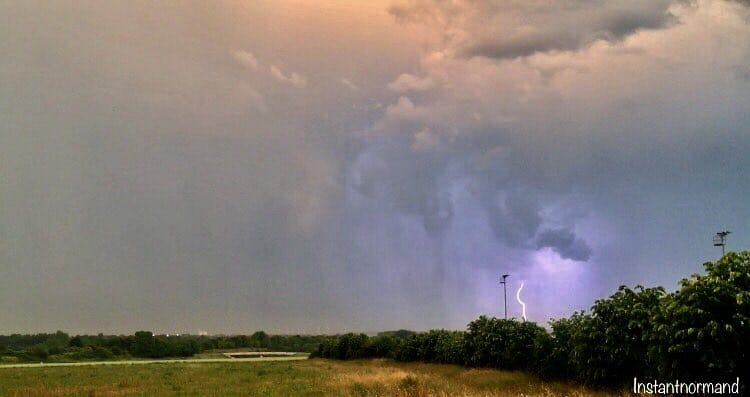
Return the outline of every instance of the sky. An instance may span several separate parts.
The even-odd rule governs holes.
[[[728,250],[750,248],[750,3],[725,0],[538,0],[238,1],[0,1],[0,333],[64,330],[71,333],[191,332],[228,333],[324,333],[400,329],[461,328],[481,314],[503,316],[502,274],[508,274],[508,316],[521,317],[515,293],[522,281],[528,319],[542,323],[586,309],[624,284],[677,288],[680,279],[701,271],[703,263],[721,256],[711,237],[719,230],[730,230]]]

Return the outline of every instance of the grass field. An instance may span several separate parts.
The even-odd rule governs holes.
[[[581,387],[558,383],[543,382],[522,373],[477,369],[467,369],[455,366],[411,363],[398,363],[382,360],[341,362],[317,360],[290,361],[206,363],[167,363],[134,365],[33,368],[0,368],[0,396],[153,396],[174,395],[207,396],[456,396],[605,396],[613,394],[592,391]]]

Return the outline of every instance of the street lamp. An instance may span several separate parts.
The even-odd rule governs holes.
[[[502,275],[502,280],[499,282],[503,285],[504,297],[504,314],[506,320],[507,318],[507,302],[506,283],[506,279],[509,275],[510,274],[506,274]]]
[[[723,257],[725,253],[726,237],[732,232],[728,231],[719,231],[721,232],[717,232],[713,239],[713,245],[716,246],[721,246],[722,250],[722,255]]]

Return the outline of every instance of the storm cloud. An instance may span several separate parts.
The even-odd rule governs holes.
[[[640,30],[664,28],[675,20],[669,10],[673,2],[669,0],[649,1],[597,1],[581,0],[554,2],[546,1],[465,1],[409,0],[392,5],[389,12],[403,22],[433,25],[445,32],[442,40],[455,53],[465,56],[481,56],[498,59],[527,56],[539,52],[563,51],[580,49],[598,40],[619,41]]]
[[[537,248],[541,248],[550,247],[564,259],[570,259],[578,261],[587,261],[591,255],[591,251],[586,242],[576,238],[574,234],[570,230],[564,229],[557,229],[553,230],[546,230],[539,234],[537,241]]]
[[[712,232],[731,229],[730,249],[747,248],[750,238],[741,221],[750,217],[750,111],[750,13],[745,3],[722,1],[413,1],[309,4],[293,1],[152,4],[148,2],[17,2],[0,5],[5,35],[0,48],[0,303],[0,332],[52,331],[125,333],[145,328],[163,332],[331,332],[433,327],[459,328],[480,313],[498,315],[503,304],[497,276],[510,272],[510,284],[525,281],[528,317],[541,322],[583,309],[621,284],[663,285],[669,288],[718,254],[709,243]]]

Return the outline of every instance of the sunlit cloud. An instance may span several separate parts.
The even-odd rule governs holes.
[[[348,79],[346,78],[341,78],[340,82],[346,87],[351,90],[353,91],[357,91],[359,88],[357,85]]]
[[[307,78],[295,72],[290,72],[287,76],[281,69],[275,65],[270,65],[270,71],[271,75],[278,81],[292,85],[299,88],[303,88],[307,86]]]
[[[410,74],[401,74],[397,79],[390,83],[389,82],[388,88],[398,93],[405,93],[411,91],[425,91],[434,87],[434,83],[430,77],[420,78]]]
[[[259,62],[252,52],[240,50],[233,53],[234,58],[241,64],[245,66],[254,70],[258,70],[259,66]]]

